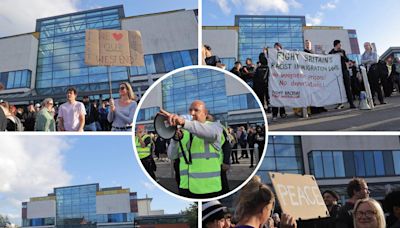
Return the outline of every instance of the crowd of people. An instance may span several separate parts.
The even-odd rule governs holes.
[[[119,84],[119,98],[99,101],[91,101],[88,96],[83,96],[82,102],[77,101],[78,91],[72,87],[67,89],[66,94],[67,102],[57,106],[52,98],[46,98],[39,104],[30,104],[26,107],[13,105],[6,101],[0,99],[0,131],[93,131],[132,131],[133,117],[137,106],[136,97],[129,82],[124,82]]]
[[[167,116],[168,121],[173,121],[169,124],[184,126],[176,131],[176,136],[172,139],[163,139],[155,132],[147,132],[144,125],[138,125],[136,130],[135,143],[140,160],[147,172],[154,180],[158,180],[155,173],[157,169],[155,160],[162,162],[171,162],[175,172],[175,178],[178,188],[179,195],[191,198],[208,198],[218,196],[223,194],[229,192],[229,185],[227,177],[227,172],[230,168],[231,164],[239,164],[239,159],[250,159],[250,168],[254,168],[255,165],[260,159],[265,146],[265,126],[249,126],[247,130],[244,126],[237,127],[235,131],[232,127],[224,127],[209,114],[204,102],[199,100],[192,103],[189,112],[191,119],[169,113],[161,109],[159,114]],[[202,180],[194,178],[189,181],[191,172],[204,172],[204,175],[209,172],[214,174],[219,171],[220,175],[214,176],[209,180]],[[205,140],[207,141],[208,149],[201,142]],[[178,122],[173,122],[174,117]],[[259,151],[255,155],[254,151]]]
[[[292,216],[284,213],[273,213],[280,209],[275,207],[275,196],[272,190],[268,186],[261,182],[260,177],[254,176],[239,193],[234,206],[234,218],[230,211],[217,200],[204,203],[202,209],[202,219],[203,227],[210,228],[228,228],[232,227],[241,228],[293,228],[297,227],[330,228],[400,228],[400,190],[395,190],[387,194],[384,200],[380,202],[370,197],[370,192],[367,184],[365,180],[360,178],[354,178],[347,184],[347,191],[348,199],[342,206],[338,203],[340,199],[337,193],[331,190],[327,190],[322,193],[322,196],[329,212],[329,217],[310,220],[300,220],[296,221]]]
[[[377,54],[373,50],[369,42],[364,43],[365,50],[361,57],[361,64],[357,65],[356,61],[350,60],[342,48],[340,40],[334,40],[332,49],[328,54],[337,54],[341,56],[341,62],[344,86],[350,109],[356,108],[355,100],[361,101],[362,97],[360,93],[366,90],[364,84],[360,66],[366,67],[368,79],[375,106],[376,105],[375,98],[377,95],[380,104],[386,104],[384,97],[389,97],[395,92],[400,93],[400,57],[389,56],[386,60],[379,60]],[[244,65],[239,61],[235,62],[234,66],[230,71],[245,81],[253,89],[268,113],[272,113],[272,121],[277,121],[278,113],[281,118],[287,118],[285,107],[273,107],[270,105],[268,91],[268,83],[270,71],[268,65],[268,48],[263,48],[259,55],[258,63],[254,64],[252,58],[247,58]],[[226,67],[217,56],[212,54],[210,46],[204,44],[204,59],[203,64],[224,68]],[[328,111],[325,107],[307,107],[307,115],[313,115]],[[304,52],[314,54],[311,41],[306,39]],[[293,108],[293,113],[297,116],[301,117],[306,116],[302,107],[297,108]],[[280,43],[275,43],[274,48],[279,51],[284,49]],[[344,108],[344,104],[337,104],[336,109],[340,109]]]

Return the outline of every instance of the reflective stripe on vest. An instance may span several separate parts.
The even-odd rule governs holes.
[[[206,194],[211,193],[218,192],[222,190],[222,185],[220,173],[221,171],[221,166],[220,159],[221,149],[217,150],[213,145],[198,137],[194,135],[191,147],[192,159],[192,163],[189,167],[189,192],[196,194]],[[221,143],[224,136],[221,134]]]
[[[147,157],[151,155],[151,143],[149,143],[146,147],[142,147],[139,141],[139,139],[136,135],[135,140],[137,152],[139,154],[139,158],[142,159]],[[142,140],[143,142],[148,138],[151,136],[146,134],[142,136]]]
[[[189,184],[188,169],[189,165],[187,164],[186,163],[183,157],[182,152],[178,141],[179,166],[180,178],[179,188],[184,189],[189,189]],[[182,146],[183,144],[184,152],[186,153],[186,157],[188,157],[189,144],[190,138],[190,133],[186,130],[182,129],[183,137],[181,140]]]

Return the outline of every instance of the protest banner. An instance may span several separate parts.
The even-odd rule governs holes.
[[[293,216],[296,220],[300,219],[303,220],[328,217],[329,216],[329,212],[324,202],[320,191],[314,176],[310,175],[291,174],[287,174],[272,172],[268,172],[281,207],[283,212]]]
[[[85,47],[85,65],[106,66],[144,66],[144,56],[141,35],[139,31],[115,30],[86,30]]]
[[[269,85],[270,104],[275,107],[304,107],[313,106],[318,107],[347,102],[342,73],[340,55],[317,55],[304,52],[283,50],[278,52],[276,49],[268,49],[268,62],[270,70]]]

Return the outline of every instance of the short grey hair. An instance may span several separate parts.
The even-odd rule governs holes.
[[[53,99],[51,98],[45,98],[42,102],[42,107],[43,107],[50,102],[53,102]]]

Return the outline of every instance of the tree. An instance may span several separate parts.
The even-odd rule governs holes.
[[[6,216],[4,216],[0,215],[0,227],[6,227],[7,224],[10,224],[9,218]]]
[[[183,211],[181,211],[181,214],[185,215],[185,216],[187,219],[190,227],[193,228],[197,228],[198,226],[198,207],[197,203],[194,203],[190,204],[188,208],[187,208]]]

